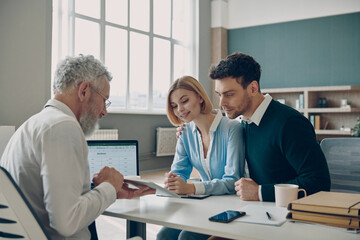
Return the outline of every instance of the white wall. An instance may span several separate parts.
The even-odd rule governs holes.
[[[233,29],[254,26],[291,21],[306,19],[329,16],[356,12],[360,12],[360,0],[249,0],[212,0],[212,27],[223,27],[229,29]]]
[[[22,123],[32,115],[40,111],[51,96],[51,46],[52,0],[0,0],[0,125],[15,125],[17,129]],[[172,161],[172,157],[163,157],[154,159],[152,153],[156,148],[156,127],[162,126],[166,127],[171,125],[165,115],[154,115],[148,116],[124,114],[110,114],[100,121],[100,127],[105,128],[114,128],[119,130],[119,138],[124,139],[138,139],[140,148],[139,152],[142,163],[141,171],[169,167]],[[199,5],[199,41],[200,45],[199,52],[199,79],[208,93],[211,91],[211,81],[208,77],[208,70],[210,66],[211,33],[210,26],[210,1],[200,0]]]
[[[27,118],[35,113],[40,111],[50,96],[51,60],[51,25],[52,5],[51,0],[0,0],[0,105],[0,125],[14,125],[17,127],[24,122]]]

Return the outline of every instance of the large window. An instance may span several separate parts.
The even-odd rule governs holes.
[[[53,73],[58,62],[66,56],[75,56],[79,54],[91,54],[103,61],[114,76],[111,85],[110,100],[112,104],[108,111],[112,112],[138,112],[161,113],[165,111],[167,91],[170,85],[174,80],[183,75],[191,75],[197,78],[197,51],[196,34],[197,28],[196,13],[197,1],[193,0],[53,0],[53,56],[52,61]]]

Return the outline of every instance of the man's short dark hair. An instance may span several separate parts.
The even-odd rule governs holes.
[[[222,80],[221,79],[225,78],[230,77],[236,78],[237,82],[242,85],[243,88],[246,88],[251,82],[255,80],[259,84],[261,73],[261,66],[256,62],[254,58],[246,54],[237,52],[226,57],[225,59],[221,60],[217,66],[211,66],[209,75],[212,80],[218,79]],[[243,81],[240,80],[240,77],[242,77]]]

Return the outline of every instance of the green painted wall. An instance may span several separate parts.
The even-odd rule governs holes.
[[[259,62],[262,67],[261,88],[268,88],[296,87],[311,86],[360,85],[360,13],[348,14],[305,20],[259,26],[246,28],[234,29],[228,31],[228,44],[229,54],[236,52],[243,52],[252,56]]]

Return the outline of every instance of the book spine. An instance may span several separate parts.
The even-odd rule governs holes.
[[[346,217],[351,217],[360,218],[360,209],[351,208],[349,213],[348,208],[336,207],[330,207],[317,205],[313,205],[301,204],[290,203],[288,209],[290,211],[299,211],[309,213],[327,214],[331,214]]]
[[[310,121],[314,128],[315,128],[315,116],[314,115],[310,115],[309,118]]]
[[[315,115],[314,126],[315,126],[315,130],[320,130],[320,115]]]
[[[299,220],[309,222],[318,223],[333,226],[346,228],[350,228],[359,229],[360,227],[360,219],[356,218],[348,217],[344,217],[333,215],[324,214],[310,213],[291,211],[291,213],[288,218],[294,220]]]
[[[299,108],[302,109],[304,108],[304,94],[299,94]]]

